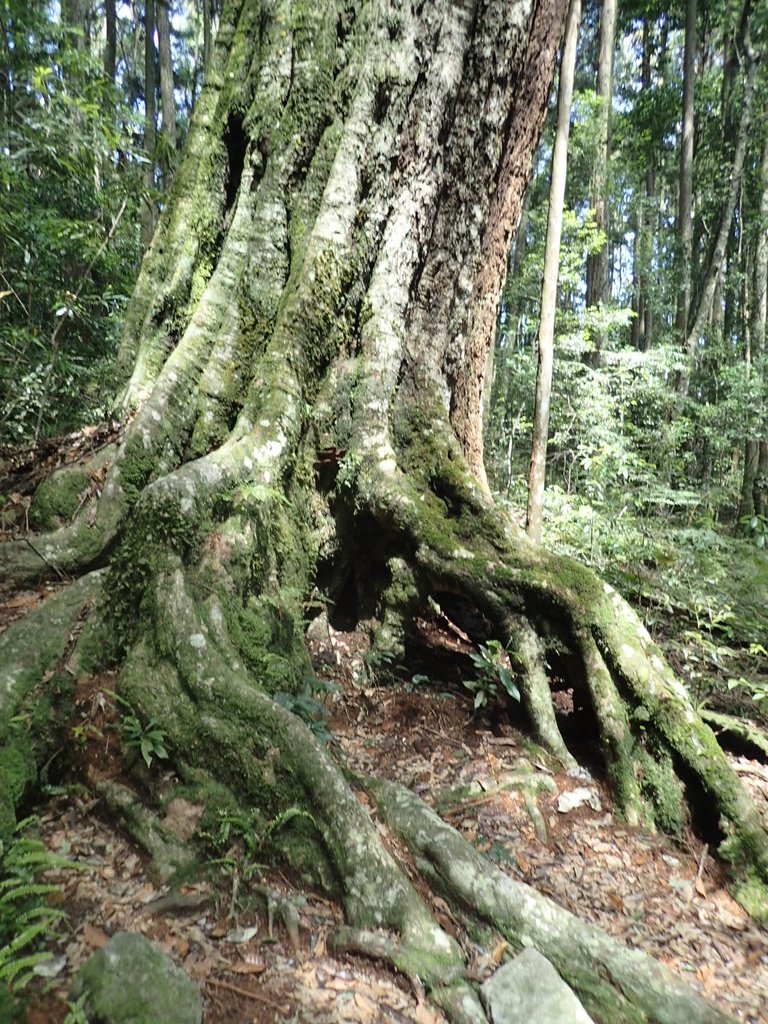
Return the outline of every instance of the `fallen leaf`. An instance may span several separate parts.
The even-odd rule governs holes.
[[[440,1024],[440,1019],[427,1003],[420,1000],[415,1009],[415,1019],[418,1024]]]
[[[501,963],[501,960],[505,952],[510,948],[508,943],[504,940],[500,940],[496,945],[492,953],[492,959],[497,965]]]
[[[258,975],[266,971],[266,964],[262,961],[244,961],[230,965],[229,970],[232,973],[246,975]]]
[[[259,926],[250,926],[252,927],[239,928],[233,929],[226,933],[226,940],[233,943],[242,944],[249,942],[259,933]]]
[[[625,910],[624,903],[620,895],[614,891],[608,891],[607,896],[608,899],[615,909],[624,914]]]
[[[109,941],[109,937],[102,929],[92,925],[89,923],[85,923],[82,932],[82,938],[85,943],[93,948],[98,949],[102,948]]]

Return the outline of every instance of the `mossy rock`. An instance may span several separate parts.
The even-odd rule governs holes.
[[[82,495],[89,485],[90,477],[88,471],[80,468],[68,468],[55,473],[40,484],[35,493],[29,515],[30,525],[36,530],[51,531],[71,521],[82,504]]]
[[[78,998],[86,991],[86,1012],[89,1018],[105,1024],[194,1024],[202,1023],[202,999],[196,987],[189,978],[143,936],[133,933],[120,933],[94,954],[78,972],[73,988],[73,997]]]

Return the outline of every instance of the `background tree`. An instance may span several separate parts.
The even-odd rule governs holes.
[[[156,8],[157,20],[159,70],[161,105],[162,143],[160,151],[160,163],[163,179],[163,186],[165,190],[169,189],[171,168],[173,164],[176,145],[176,105],[174,95],[174,88],[169,17],[167,0],[157,0]]]
[[[117,25],[116,0],[105,0],[105,26],[106,42],[104,54],[104,69],[105,77],[114,84],[116,73],[117,49]]]
[[[750,10],[750,0],[746,0],[740,21],[741,33],[738,49],[740,56],[739,62],[745,65],[741,111],[735,141],[732,164],[728,178],[729,187],[717,221],[717,228],[712,237],[707,258],[700,270],[696,300],[690,315],[691,322],[685,338],[686,365],[679,377],[678,390],[681,395],[687,395],[690,381],[689,366],[694,357],[697,345],[702,344],[707,323],[711,320],[717,285],[721,274],[734,214],[741,189],[750,130],[752,106],[757,68],[756,56],[751,43],[749,14]],[[725,102],[732,98],[730,88],[725,91]],[[725,107],[724,117],[728,116],[730,107]]]
[[[531,460],[528,484],[528,500],[526,528],[527,535],[537,542],[541,539],[542,517],[554,347],[554,332],[560,247],[567,166],[567,154],[576,53],[581,7],[580,0],[571,0],[567,18],[560,70],[557,123],[553,152],[544,266],[543,270],[540,319],[538,339],[538,364],[534,412]]]
[[[693,221],[694,94],[697,39],[696,33],[697,7],[696,0],[686,0],[682,119],[682,129],[680,149],[680,167],[678,217],[682,282],[676,324],[682,338],[686,338],[691,292]]]
[[[135,228],[140,186],[133,135],[137,126],[132,111],[118,98],[104,72],[102,55],[91,43],[80,14],[77,26],[78,47],[71,46],[72,22],[55,20],[43,6],[6,0],[1,7],[7,69],[0,120],[0,179],[3,197],[0,218],[0,443],[29,442],[37,433],[69,429],[106,411],[106,382],[119,335],[121,310],[134,282],[140,252]]]
[[[144,11],[144,41],[145,51],[144,74],[144,102],[145,118],[144,135],[145,185],[146,192],[142,214],[141,231],[142,244],[146,247],[150,243],[154,233],[156,210],[155,187],[157,136],[157,87],[155,33],[156,31],[155,0],[145,0]]]
[[[140,192],[151,187],[142,167],[141,145],[144,119],[144,34],[140,7],[136,19],[110,1],[101,9],[85,2],[58,8],[2,0],[4,63],[0,166],[3,187],[0,298],[0,445],[29,443],[39,436],[67,431],[109,409],[113,365],[125,304],[135,280],[140,256]],[[160,178],[152,171],[151,197],[155,203],[168,183],[177,136],[182,140],[199,87],[203,64],[196,62],[203,25],[195,23],[196,10],[179,3],[163,7],[158,29],[161,40],[162,134],[156,149],[164,171]]]
[[[597,93],[599,101],[597,127],[598,135],[591,192],[596,227],[603,235],[602,244],[590,254],[587,267],[587,287],[586,298],[587,306],[597,306],[608,303],[610,298],[610,260],[608,235],[609,231],[608,164],[610,149],[613,94],[613,75],[617,8],[616,0],[602,0],[600,18],[599,43],[597,63]],[[599,359],[601,344],[600,332],[596,332],[595,340]]]

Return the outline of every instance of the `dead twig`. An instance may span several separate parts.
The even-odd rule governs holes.
[[[286,1008],[284,1004],[280,1005],[276,1003],[263,994],[213,978],[207,978],[206,983],[242,996],[259,1001],[282,1013]]]
[[[23,538],[33,551],[47,566],[55,571],[61,580],[65,580],[68,578],[61,571],[61,570],[48,560],[32,542],[27,536]]]

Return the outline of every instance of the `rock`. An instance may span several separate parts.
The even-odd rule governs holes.
[[[599,796],[596,790],[584,787],[580,787],[572,790],[563,792],[558,799],[557,804],[557,810],[561,813],[567,813],[581,806],[586,803],[595,811],[600,812],[602,808]]]
[[[550,962],[533,948],[528,948],[500,968],[481,986],[480,996],[491,1024],[594,1024],[571,989],[561,978]]]
[[[74,999],[87,990],[86,1011],[89,1019],[96,1019],[103,1024],[202,1024],[202,1001],[199,992],[189,978],[143,936],[132,933],[119,933],[87,961],[77,974],[73,988]]]

